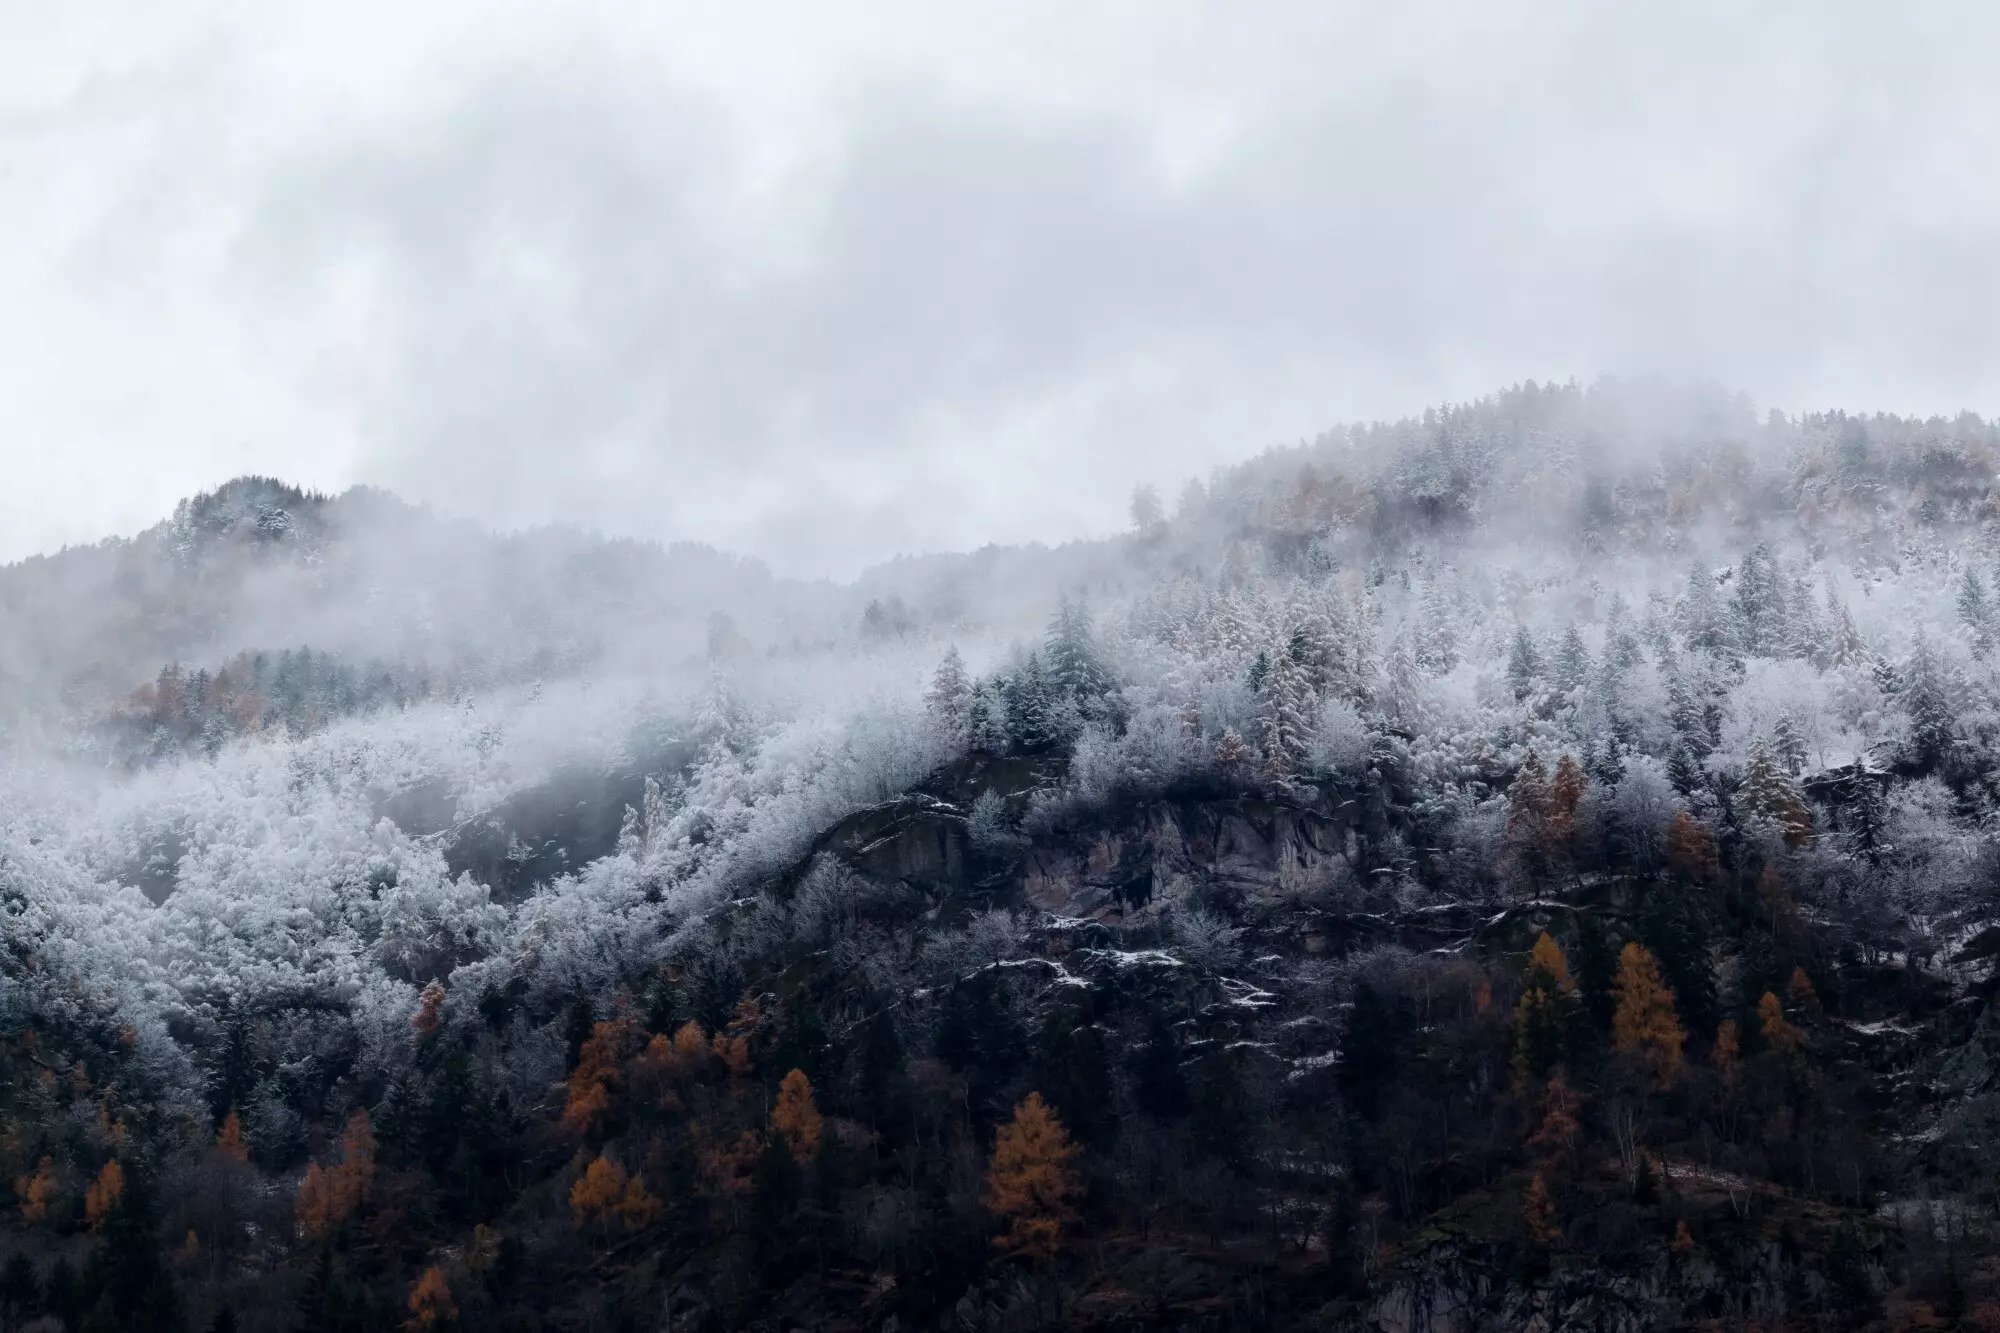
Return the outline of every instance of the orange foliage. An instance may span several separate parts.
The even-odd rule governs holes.
[[[310,1163],[298,1189],[295,1201],[295,1213],[301,1234],[310,1241],[324,1238],[339,1221],[332,1199],[332,1191],[327,1174],[317,1162]]]
[[[349,1118],[340,1142],[341,1158],[333,1167],[323,1169],[316,1163],[310,1164],[298,1190],[295,1212],[302,1235],[311,1240],[321,1240],[358,1211],[373,1189],[377,1145],[366,1110],[356,1109]]]
[[[87,1187],[85,1198],[86,1221],[92,1231],[100,1230],[124,1197],[125,1180],[122,1167],[115,1159],[106,1163],[93,1183]]]
[[[608,1225],[615,1217],[629,1232],[641,1230],[657,1221],[663,1205],[647,1188],[642,1178],[628,1175],[620,1164],[601,1154],[590,1163],[572,1186],[569,1198],[576,1227],[580,1230],[596,1224]]]
[[[1740,1078],[1741,1064],[1741,1051],[1738,1026],[1734,1019],[1728,1019],[1719,1023],[1714,1046],[1714,1060],[1727,1088],[1734,1091]]]
[[[426,986],[419,997],[419,1007],[410,1020],[413,1041],[420,1045],[429,1041],[440,1028],[442,1020],[442,1009],[446,996],[445,988],[439,980],[433,979]]]
[[[795,1159],[801,1164],[808,1163],[817,1151],[821,1136],[823,1120],[817,1109],[810,1081],[802,1070],[793,1069],[783,1079],[771,1117],[771,1130],[786,1143]]]
[[[1774,1049],[1788,1055],[1797,1053],[1803,1045],[1803,1033],[1785,1017],[1782,1006],[1774,994],[1767,992],[1761,997],[1758,1006],[1761,1031],[1766,1043]]]
[[[622,1062],[639,1035],[637,1026],[629,1017],[621,1017],[597,1022],[579,1052],[578,1064],[570,1076],[562,1123],[572,1132],[586,1134],[596,1129],[611,1107],[611,1086],[619,1078]]]
[[[1531,950],[1528,965],[1528,985],[1550,987],[1562,991],[1572,991],[1576,985],[1569,972],[1565,952],[1546,930],[1539,936]]]
[[[1057,1117],[1037,1092],[1032,1092],[1015,1107],[1013,1120],[998,1131],[987,1175],[987,1206],[1008,1223],[1008,1233],[994,1242],[1002,1248],[1032,1258],[1050,1258],[1059,1250],[1063,1227],[1076,1219],[1074,1202],[1083,1189],[1072,1164],[1081,1152]]]
[[[236,1110],[230,1109],[217,1132],[216,1147],[225,1156],[240,1163],[248,1160],[248,1146],[244,1137],[240,1118]]]
[[[712,1044],[713,1053],[723,1064],[732,1079],[747,1079],[753,1070],[749,1052],[749,1039],[756,1029],[761,1019],[760,1006],[754,998],[746,998],[738,1004],[734,1017],[724,1032],[717,1033]]]
[[[1537,1153],[1545,1171],[1557,1170],[1571,1161],[1580,1127],[1578,1114],[1581,1104],[1581,1096],[1569,1087],[1561,1070],[1551,1076],[1544,1096],[1542,1119],[1534,1134],[1528,1139],[1528,1146]]]
[[[627,1174],[621,1166],[606,1155],[600,1155],[589,1163],[584,1172],[573,1184],[569,1196],[575,1224],[579,1230],[601,1220],[618,1207],[627,1183]]]
[[[425,1270],[409,1296],[408,1307],[412,1314],[403,1327],[411,1333],[425,1333],[456,1321],[459,1313],[444,1273],[434,1264]]]
[[[1674,996],[1664,982],[1654,955],[1636,942],[1628,942],[1621,951],[1619,969],[1613,988],[1617,1001],[1613,1019],[1614,1044],[1617,1050],[1642,1057],[1662,1084],[1671,1082],[1679,1068],[1685,1037],[1674,1006]]]
[[[1808,1015],[1820,1013],[1821,1005],[1815,989],[1802,967],[1796,967],[1787,985],[1787,1000],[1799,1011]]]
[[[698,1168],[703,1186],[712,1194],[720,1196],[738,1195],[748,1191],[752,1183],[752,1173],[763,1146],[760,1136],[749,1131],[742,1132],[731,1142],[706,1142],[701,1126],[695,1125],[694,1130],[698,1142],[703,1143],[698,1158]]]
[[[1559,760],[1549,790],[1549,836],[1552,847],[1568,848],[1575,835],[1575,815],[1585,791],[1588,780],[1577,760],[1569,753],[1564,753]]]
[[[1554,1207],[1543,1176],[1538,1173],[1533,1178],[1523,1201],[1523,1216],[1536,1243],[1547,1246],[1560,1239],[1561,1232],[1555,1221]]]
[[[635,1175],[628,1180],[617,1207],[618,1215],[628,1231],[642,1230],[657,1221],[662,1211],[662,1203],[647,1188],[642,1178]]]
[[[21,1200],[20,1208],[23,1221],[31,1224],[48,1220],[52,1209],[59,1196],[60,1183],[52,1157],[43,1156],[37,1171],[32,1177],[23,1176],[15,1181],[14,1187]]]
[[[1670,824],[1667,841],[1667,857],[1670,868],[1697,881],[1705,881],[1713,877],[1718,867],[1715,844],[1712,833],[1704,823],[1695,819],[1685,810],[1679,810]]]

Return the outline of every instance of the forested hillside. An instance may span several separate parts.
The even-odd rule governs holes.
[[[84,1329],[2000,1329],[2000,1011],[1988,1012],[2000,942],[2000,430],[1977,419],[1756,415],[1741,399],[1690,388],[1528,385],[1413,420],[1334,431],[1132,505],[1132,530],[1103,541],[903,559],[845,586],[789,582],[723,555],[552,531],[498,537],[367,491],[327,499],[251,478],[193,500],[148,534],[0,568],[0,975],[0,1325]]]

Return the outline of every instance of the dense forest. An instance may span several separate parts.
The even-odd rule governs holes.
[[[191,500],[154,531],[0,568],[0,1327],[84,1330],[1218,1329],[2000,1329],[2000,761],[2000,429],[1976,419],[1780,415],[1714,390],[1613,383],[1518,388],[1397,423],[1338,429],[1189,484],[1172,507],[1142,488],[1115,538],[893,561],[849,585],[794,583],[727,556],[553,530],[499,537],[368,491],[324,498],[253,478]]]

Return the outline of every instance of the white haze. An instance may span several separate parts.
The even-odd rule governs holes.
[[[181,497],[250,471],[335,491],[363,481],[505,530],[558,521],[763,557],[784,575],[845,577],[894,554],[1114,532],[1132,481],[1162,486],[1343,419],[1393,416],[1516,381],[1621,372],[1714,377],[1784,409],[1993,410],[2000,185],[1985,164],[1998,131],[2000,26],[1987,5],[1695,4],[1635,9],[1586,4],[935,6],[445,4],[0,6],[0,461],[0,560],[144,527]]]

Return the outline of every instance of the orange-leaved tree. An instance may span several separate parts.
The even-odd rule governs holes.
[[[1704,882],[1714,877],[1718,864],[1714,837],[1707,825],[1695,819],[1686,809],[1678,810],[1670,823],[1667,841],[1667,858],[1670,869],[1698,882]]]
[[[1788,1056],[1794,1056],[1802,1049],[1804,1037],[1800,1029],[1787,1019],[1781,1003],[1773,993],[1767,991],[1760,999],[1758,1006],[1761,1033],[1767,1045],[1772,1049]]]
[[[412,1290],[408,1300],[410,1316],[403,1326],[409,1333],[430,1333],[450,1326],[456,1322],[459,1313],[445,1275],[438,1266],[432,1265],[425,1270]]]
[[[585,1134],[595,1130],[611,1109],[611,1087],[619,1079],[623,1062],[640,1035],[637,1022],[622,1014],[611,1019],[596,1022],[579,1051],[578,1062],[569,1079],[562,1122],[572,1133]]]
[[[639,1176],[629,1176],[621,1165],[607,1155],[599,1154],[573,1184],[569,1196],[576,1227],[581,1230],[597,1225],[608,1227],[615,1218],[631,1231],[640,1230],[656,1221],[661,1211],[661,1205]]]
[[[246,1162],[248,1158],[248,1146],[243,1131],[240,1116],[233,1107],[227,1114],[217,1131],[216,1148],[224,1156],[238,1163]]]
[[[97,1177],[86,1190],[85,1201],[86,1221],[93,1232],[101,1230],[124,1197],[125,1181],[123,1167],[114,1159],[105,1163]]]
[[[1532,1179],[1523,1201],[1523,1217],[1535,1242],[1546,1247],[1560,1239],[1561,1233],[1556,1221],[1554,1207],[1544,1177],[1538,1172]]]
[[[1541,933],[1530,952],[1522,996],[1515,1007],[1513,1068],[1517,1081],[1524,1087],[1562,1064],[1568,1052],[1568,1038],[1577,1014],[1578,996],[1563,950],[1548,932]]]
[[[1820,1014],[1822,1007],[1815,988],[1802,967],[1795,967],[1787,986],[1787,1001],[1797,1013],[1808,1017]]]
[[[1581,1106],[1581,1096],[1569,1086],[1562,1072],[1558,1070],[1550,1078],[1545,1091],[1540,1122],[1528,1141],[1529,1148],[1535,1151],[1543,1173],[1551,1173],[1565,1169],[1572,1163],[1580,1130],[1578,1112]]]
[[[418,1008],[410,1020],[413,1042],[418,1045],[426,1044],[438,1031],[442,1022],[442,1010],[446,995],[445,986],[436,979],[432,979],[420,994]]]
[[[1075,1202],[1082,1192],[1082,1183],[1072,1164],[1082,1150],[1072,1142],[1060,1120],[1035,1091],[1016,1105],[1012,1121],[999,1129],[988,1170],[986,1198],[989,1209],[1008,1224],[1008,1232],[994,1241],[1000,1248],[1031,1258],[1050,1258],[1059,1250],[1064,1227],[1076,1220]]]
[[[1576,815],[1588,785],[1588,779],[1582,767],[1572,754],[1565,752],[1559,760],[1549,787],[1548,808],[1548,834],[1551,852],[1568,858],[1574,850],[1576,831]]]
[[[808,1077],[802,1070],[794,1068],[782,1080],[771,1116],[771,1129],[787,1146],[795,1159],[802,1165],[810,1161],[818,1149],[823,1121],[816,1107],[812,1086]]]
[[[1732,1018],[1720,1021],[1715,1039],[1713,1056],[1716,1067],[1723,1079],[1725,1089],[1733,1094],[1741,1078],[1741,1049],[1738,1025]]]
[[[295,1203],[300,1232],[309,1240],[324,1239],[358,1210],[372,1191],[377,1145],[366,1110],[358,1109],[351,1114],[340,1141],[340,1159],[328,1169],[312,1162],[300,1186]]]
[[[761,1007],[754,998],[747,997],[740,1001],[730,1022],[724,1030],[717,1033],[712,1042],[713,1053],[722,1062],[732,1079],[740,1080],[748,1078],[752,1071],[749,1042],[761,1022]]]
[[[52,1156],[42,1156],[37,1171],[31,1176],[23,1176],[15,1181],[15,1190],[20,1199],[21,1220],[30,1224],[47,1221],[60,1197],[60,1180]]]
[[[1617,1002],[1612,1021],[1615,1049],[1642,1059],[1662,1085],[1671,1082],[1679,1070],[1685,1038],[1674,1006],[1674,995],[1665,983],[1656,959],[1642,944],[1629,941],[1621,951],[1618,971],[1613,987]]]

